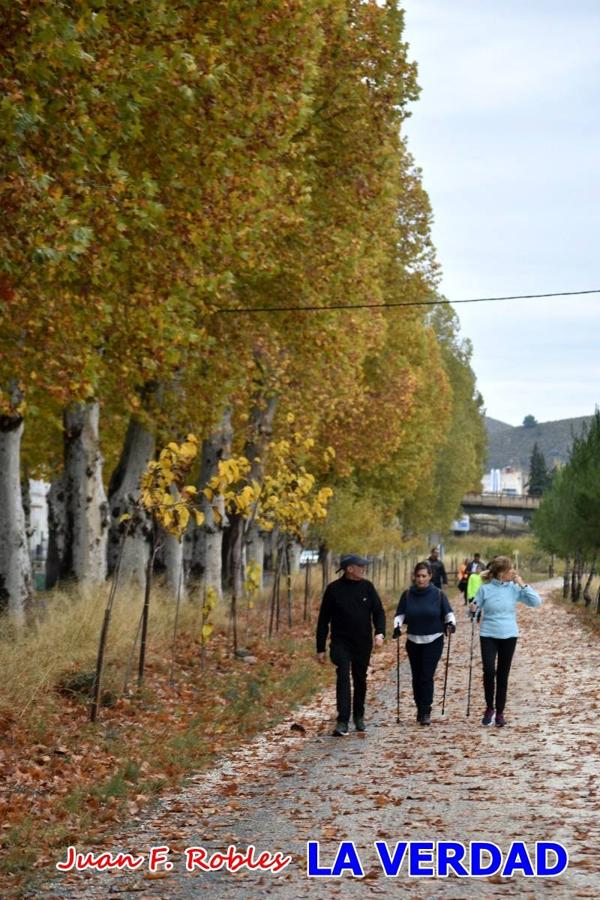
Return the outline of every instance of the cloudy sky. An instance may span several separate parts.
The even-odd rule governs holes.
[[[593,0],[463,0],[403,0],[406,16],[405,37],[418,64],[421,96],[406,127],[410,147],[422,172],[435,217],[433,235],[443,272],[442,292],[451,300],[514,294],[600,289],[600,2]],[[517,426],[529,412],[542,421],[591,414],[600,402],[600,293],[583,298],[560,298],[456,306],[464,334],[474,342],[473,364],[489,415]]]

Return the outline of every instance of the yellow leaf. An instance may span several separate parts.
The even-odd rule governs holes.
[[[180,455],[189,460],[194,460],[197,454],[197,444],[187,442],[182,444],[180,450]]]

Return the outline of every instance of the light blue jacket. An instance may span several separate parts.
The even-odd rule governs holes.
[[[504,582],[495,579],[481,585],[474,599],[478,609],[483,615],[480,630],[480,636],[492,637],[501,639],[518,637],[519,633],[516,616],[516,604],[520,602],[531,607],[539,607],[542,603],[541,597],[528,585],[522,588],[512,581]]]

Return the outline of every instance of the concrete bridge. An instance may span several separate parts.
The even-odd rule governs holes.
[[[464,496],[461,505],[466,514],[484,514],[500,516],[517,516],[529,519],[540,504],[540,499],[535,497],[509,495],[505,493],[469,493]]]

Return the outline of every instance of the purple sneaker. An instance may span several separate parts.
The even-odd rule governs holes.
[[[487,707],[481,721],[481,725],[487,726],[491,725],[494,718],[494,709]]]
[[[504,715],[501,713],[496,713],[495,719],[495,723],[497,727],[502,727],[506,725],[506,721]]]

